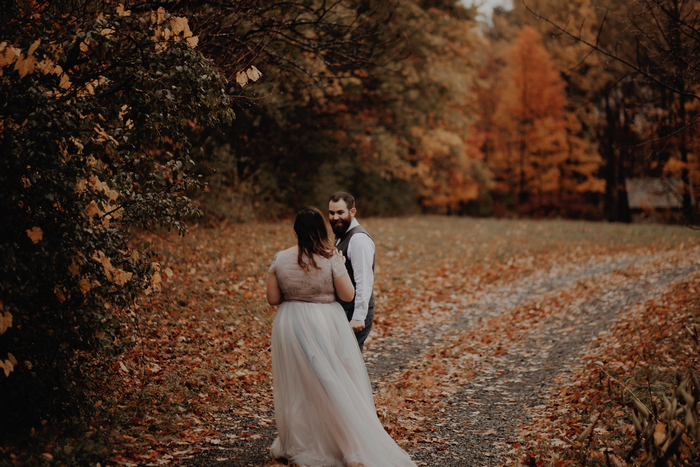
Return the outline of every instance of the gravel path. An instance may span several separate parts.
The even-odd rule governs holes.
[[[545,324],[536,328],[517,345],[498,355],[484,355],[479,362],[476,377],[447,400],[442,419],[431,435],[435,442],[418,445],[409,452],[418,465],[437,466],[492,466],[501,464],[511,445],[519,440],[518,428],[547,397],[554,377],[571,373],[582,352],[609,327],[619,311],[642,303],[661,294],[671,285],[700,270],[699,252],[691,252],[681,261],[672,261],[672,253],[660,253],[648,256],[623,255],[594,259],[584,264],[569,264],[522,278],[518,283],[504,287],[489,287],[459,296],[460,305],[451,307],[452,319],[437,326],[428,326],[420,330],[418,339],[410,337],[368,342],[365,358],[373,388],[407,367],[410,361],[418,358],[433,346],[442,344],[450,331],[478,328],[483,320],[496,317],[519,306],[544,300],[549,295],[577,287],[592,279],[604,285],[564,315],[550,315]],[[205,451],[182,461],[184,465],[258,466],[269,460],[269,446],[276,433],[273,412],[249,416],[238,414],[221,415],[218,424],[208,429],[221,434],[222,444],[205,447]],[[241,430],[251,435],[241,440]],[[230,432],[230,442],[224,442]]]
[[[434,437],[449,440],[444,450],[437,450],[432,446],[412,452],[413,459],[428,466],[487,466],[500,465],[511,444],[519,441],[518,426],[528,420],[529,414],[548,398],[554,377],[572,373],[582,352],[609,328],[620,310],[639,305],[665,292],[669,286],[700,270],[698,259],[680,264],[664,263],[662,254],[654,257],[634,257],[591,266],[541,282],[535,292],[525,291],[521,286],[511,302],[512,307],[540,298],[542,294],[569,287],[588,277],[594,277],[605,282],[608,276],[622,272],[629,267],[648,262],[660,267],[640,280],[633,277],[617,286],[602,290],[564,316],[553,316],[545,326],[539,329],[519,346],[497,356],[489,356],[472,383],[464,386],[448,402],[451,409],[445,412],[443,426],[438,429]],[[491,315],[494,311],[490,301],[484,301],[484,306],[471,306],[472,316],[459,320],[459,327],[465,321],[470,325],[478,325],[479,314]]]

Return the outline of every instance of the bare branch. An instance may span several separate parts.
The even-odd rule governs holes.
[[[643,76],[663,88],[675,94],[700,101],[700,95],[695,93],[679,89],[660,78],[652,74],[648,69],[644,69],[638,64],[636,64],[618,55],[618,52],[612,53],[604,49],[599,45],[592,43],[581,37],[570,32],[556,23],[542,16],[530,8],[524,0],[521,1],[529,13],[553,27],[557,30],[574,40],[584,44],[599,53],[627,66],[627,67]]]

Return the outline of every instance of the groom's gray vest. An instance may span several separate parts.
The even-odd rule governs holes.
[[[345,265],[352,283],[356,288],[356,281],[355,283],[354,273],[351,261],[348,259],[347,254],[350,240],[354,234],[365,234],[371,238],[371,237],[362,226],[358,225],[357,226],[349,230],[341,237],[339,242],[336,246],[337,250],[341,252],[346,259]],[[342,305],[347,315],[348,321],[352,319],[354,308],[354,301],[346,302],[337,298],[338,302]],[[373,308],[375,305],[373,290],[369,302],[369,308]],[[374,272],[374,258],[373,256],[372,269]]]

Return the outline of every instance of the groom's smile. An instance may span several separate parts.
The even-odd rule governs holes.
[[[331,201],[329,204],[329,221],[336,238],[341,236],[346,232],[352,221],[352,212],[349,211],[345,202],[342,199],[336,202]]]

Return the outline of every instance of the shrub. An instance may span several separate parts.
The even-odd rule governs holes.
[[[119,316],[134,311],[137,295],[157,291],[163,271],[151,259],[149,246],[129,243],[129,229],[163,226],[185,232],[184,219],[198,211],[184,194],[200,184],[187,173],[193,165],[187,136],[202,126],[230,123],[232,116],[222,77],[195,48],[197,41],[184,18],[171,17],[163,9],[138,16],[111,2],[61,1],[43,3],[15,0],[4,7],[9,14],[0,24],[0,184],[3,188],[0,212],[3,227],[0,231],[0,355],[0,391],[3,395],[0,436],[22,436],[40,420],[58,420],[76,411],[84,381],[94,377],[84,372],[86,362],[76,356],[83,350],[98,358],[119,350]]]

